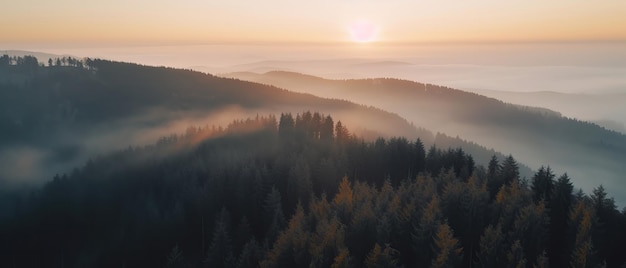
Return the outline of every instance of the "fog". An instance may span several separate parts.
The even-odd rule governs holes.
[[[236,118],[249,116],[251,112],[246,112],[237,105],[201,115],[192,113],[180,114],[169,111],[153,111],[138,115],[133,115],[126,119],[106,124],[96,125],[89,129],[68,129],[62,133],[49,137],[45,142],[36,144],[7,146],[0,149],[0,185],[9,188],[18,188],[38,185],[49,180],[56,174],[70,173],[72,169],[81,167],[89,159],[130,147],[146,146],[155,143],[159,138],[171,135],[184,133],[185,129],[191,126],[225,126]]]
[[[626,92],[626,42],[603,42],[571,43],[555,43],[443,44],[338,44],[316,45],[299,44],[285,45],[217,45],[105,47],[59,47],[24,44],[19,48],[57,54],[66,54],[81,57],[96,57],[152,65],[194,69],[212,73],[224,73],[238,71],[249,71],[262,72],[274,70],[287,70],[333,78],[394,77],[470,90],[475,89],[525,92],[534,91],[549,91],[575,93]]]
[[[454,44],[421,44],[407,45],[361,44],[325,45],[219,45],[131,47],[73,47],[19,46],[24,50],[34,50],[52,54],[109,59],[150,65],[186,68],[223,75],[233,72],[253,72],[260,73],[277,70],[287,70],[336,79],[380,77],[392,77],[451,87],[491,96],[513,103],[550,108],[566,116],[597,122],[620,132],[626,122],[626,109],[621,100],[626,92],[626,42],[596,43]],[[161,124],[150,123],[152,115],[142,118],[132,118],[104,129],[66,135],[56,148],[41,148],[29,146],[19,146],[3,149],[0,153],[2,177],[25,178],[37,177],[36,181],[46,174],[64,172],[95,155],[126,147],[152,143],[160,136],[183,132],[187,126],[226,123],[231,120],[260,113],[301,112],[303,107],[273,107],[263,110],[229,111],[222,114],[181,116]],[[359,102],[396,112],[417,125],[476,142],[512,154],[534,168],[549,163],[558,173],[569,172],[578,186],[588,191],[600,183],[595,178],[603,178],[609,192],[623,205],[626,192],[620,187],[614,187],[615,176],[606,176],[606,169],[615,169],[612,163],[609,167],[602,166],[602,161],[586,155],[583,149],[577,151],[580,155],[567,157],[572,161],[561,161],[562,155],[556,152],[538,157],[532,147],[514,143],[488,134],[495,130],[465,125],[461,122],[448,120],[442,114],[432,113],[428,117],[412,115],[394,102]],[[333,116],[345,117],[349,128],[360,129],[363,124],[358,123],[359,114]],[[71,161],[56,161],[59,154],[68,156]],[[79,146],[65,141],[81,137]],[[389,125],[375,126],[379,135]],[[548,95],[535,92],[555,92],[560,94]],[[352,101],[358,96],[341,97]],[[302,91],[319,94],[310,88]],[[337,97],[333,95],[321,95],[327,97]],[[162,114],[154,110],[154,115]]]
[[[37,186],[50,181],[55,174],[71,173],[74,168],[80,168],[89,160],[131,147],[139,147],[155,144],[160,138],[184,134],[188,127],[226,127],[235,120],[273,115],[279,118],[281,113],[286,112],[297,114],[306,111],[314,112],[323,109],[323,113],[332,116],[335,122],[340,121],[353,133],[368,140],[372,140],[378,137],[404,136],[410,139],[414,139],[420,136],[427,141],[432,141],[432,137],[425,135],[398,116],[375,109],[357,106],[353,104],[324,108],[317,104],[305,105],[284,105],[254,108],[245,108],[239,105],[234,104],[221,108],[216,108],[209,111],[193,111],[185,112],[163,109],[155,109],[132,115],[120,120],[103,123],[95,123],[86,128],[69,128],[48,136],[46,140],[32,144],[18,144],[0,147],[0,188],[5,190]]]
[[[416,125],[435,132],[440,132],[453,137],[457,136],[506,154],[511,154],[521,162],[536,170],[543,166],[550,166],[560,174],[567,172],[578,187],[589,193],[595,187],[604,184],[620,205],[626,203],[626,188],[620,183],[626,170],[620,160],[623,156],[622,150],[626,144],[626,136],[606,131],[594,125],[571,121],[561,117],[558,112],[508,105],[486,97],[437,86],[390,79],[331,80],[289,72],[272,72],[261,74],[244,72],[229,74],[235,77],[277,86],[300,92],[304,92],[331,98],[349,99],[358,103],[375,106],[398,114]],[[624,109],[617,102],[613,102],[615,109]],[[576,103],[583,108],[584,103]]]

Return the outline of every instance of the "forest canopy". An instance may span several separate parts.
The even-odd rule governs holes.
[[[68,174],[57,175],[41,189],[25,193],[4,193],[0,210],[0,265],[8,267],[109,267],[114,266],[145,267],[474,267],[593,267],[597,266],[618,267],[626,262],[621,250],[626,246],[626,211],[620,212],[601,185],[588,195],[575,189],[567,174],[557,175],[546,165],[528,179],[519,176],[519,163],[512,157],[493,157],[487,166],[476,165],[472,156],[458,148],[425,147],[420,138],[412,141],[399,137],[366,141],[353,134],[346,125],[328,115],[308,111],[298,114],[287,113],[237,120],[225,127],[189,127],[185,133],[161,138],[155,145],[133,147],[93,159]]]

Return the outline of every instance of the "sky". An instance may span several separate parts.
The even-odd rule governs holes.
[[[0,18],[0,44],[114,45],[150,44],[155,45],[305,43],[375,42],[380,43],[477,42],[595,41],[626,40],[626,1],[553,0],[549,1],[529,0],[511,0],[507,1],[477,0],[469,1],[453,0],[323,0],[310,1],[296,0],[244,0],[236,1],[190,0],[118,0],[96,1],[72,0],[0,0],[3,12]]]

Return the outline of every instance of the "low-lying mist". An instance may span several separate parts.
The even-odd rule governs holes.
[[[376,79],[332,80],[296,73],[275,71],[261,74],[247,72],[231,73],[231,76],[330,98],[350,99],[358,103],[375,106],[398,114],[414,124],[435,132],[439,132],[469,140],[507,154],[511,154],[535,170],[548,165],[558,172],[570,174],[577,185],[587,192],[603,183],[610,190],[620,205],[626,202],[626,188],[620,183],[626,170],[620,160],[626,157],[626,135],[607,130],[594,124],[563,117],[557,112],[539,108],[517,106],[479,95],[436,85],[393,79]]]

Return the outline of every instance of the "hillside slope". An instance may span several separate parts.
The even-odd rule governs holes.
[[[159,137],[182,131],[190,125],[223,125],[234,119],[262,114],[287,112],[298,113],[308,110],[334,115],[360,137],[370,140],[379,137],[404,136],[411,140],[420,137],[427,146],[433,143],[435,136],[429,131],[415,127],[399,116],[376,108],[359,105],[343,100],[321,98],[309,94],[295,93],[272,86],[214,76],[193,71],[100,60],[72,61],[66,64],[42,67],[32,58],[22,58],[19,62],[0,65],[0,130],[0,184],[32,182],[46,180],[56,173],[64,172],[91,157],[118,149],[155,142]],[[457,139],[452,142],[440,137],[440,149],[452,145],[466,144],[470,153],[478,155],[477,162],[485,164],[495,152]],[[523,174],[528,175],[529,169],[522,167]]]
[[[417,125],[452,136],[456,135],[503,152],[515,154],[519,160],[536,168],[547,163],[560,172],[566,171],[578,179],[577,184],[589,191],[598,181],[608,186],[620,202],[626,202],[626,188],[623,182],[623,177],[626,171],[623,161],[626,157],[626,135],[605,129],[595,124],[564,117],[558,113],[546,109],[514,105],[476,94],[440,86],[403,80],[379,78],[374,79],[332,80],[296,73],[275,71],[262,74],[246,72],[229,74],[228,76],[280,87],[299,92],[304,92],[330,98],[349,99],[357,103],[374,106],[400,115]]]

